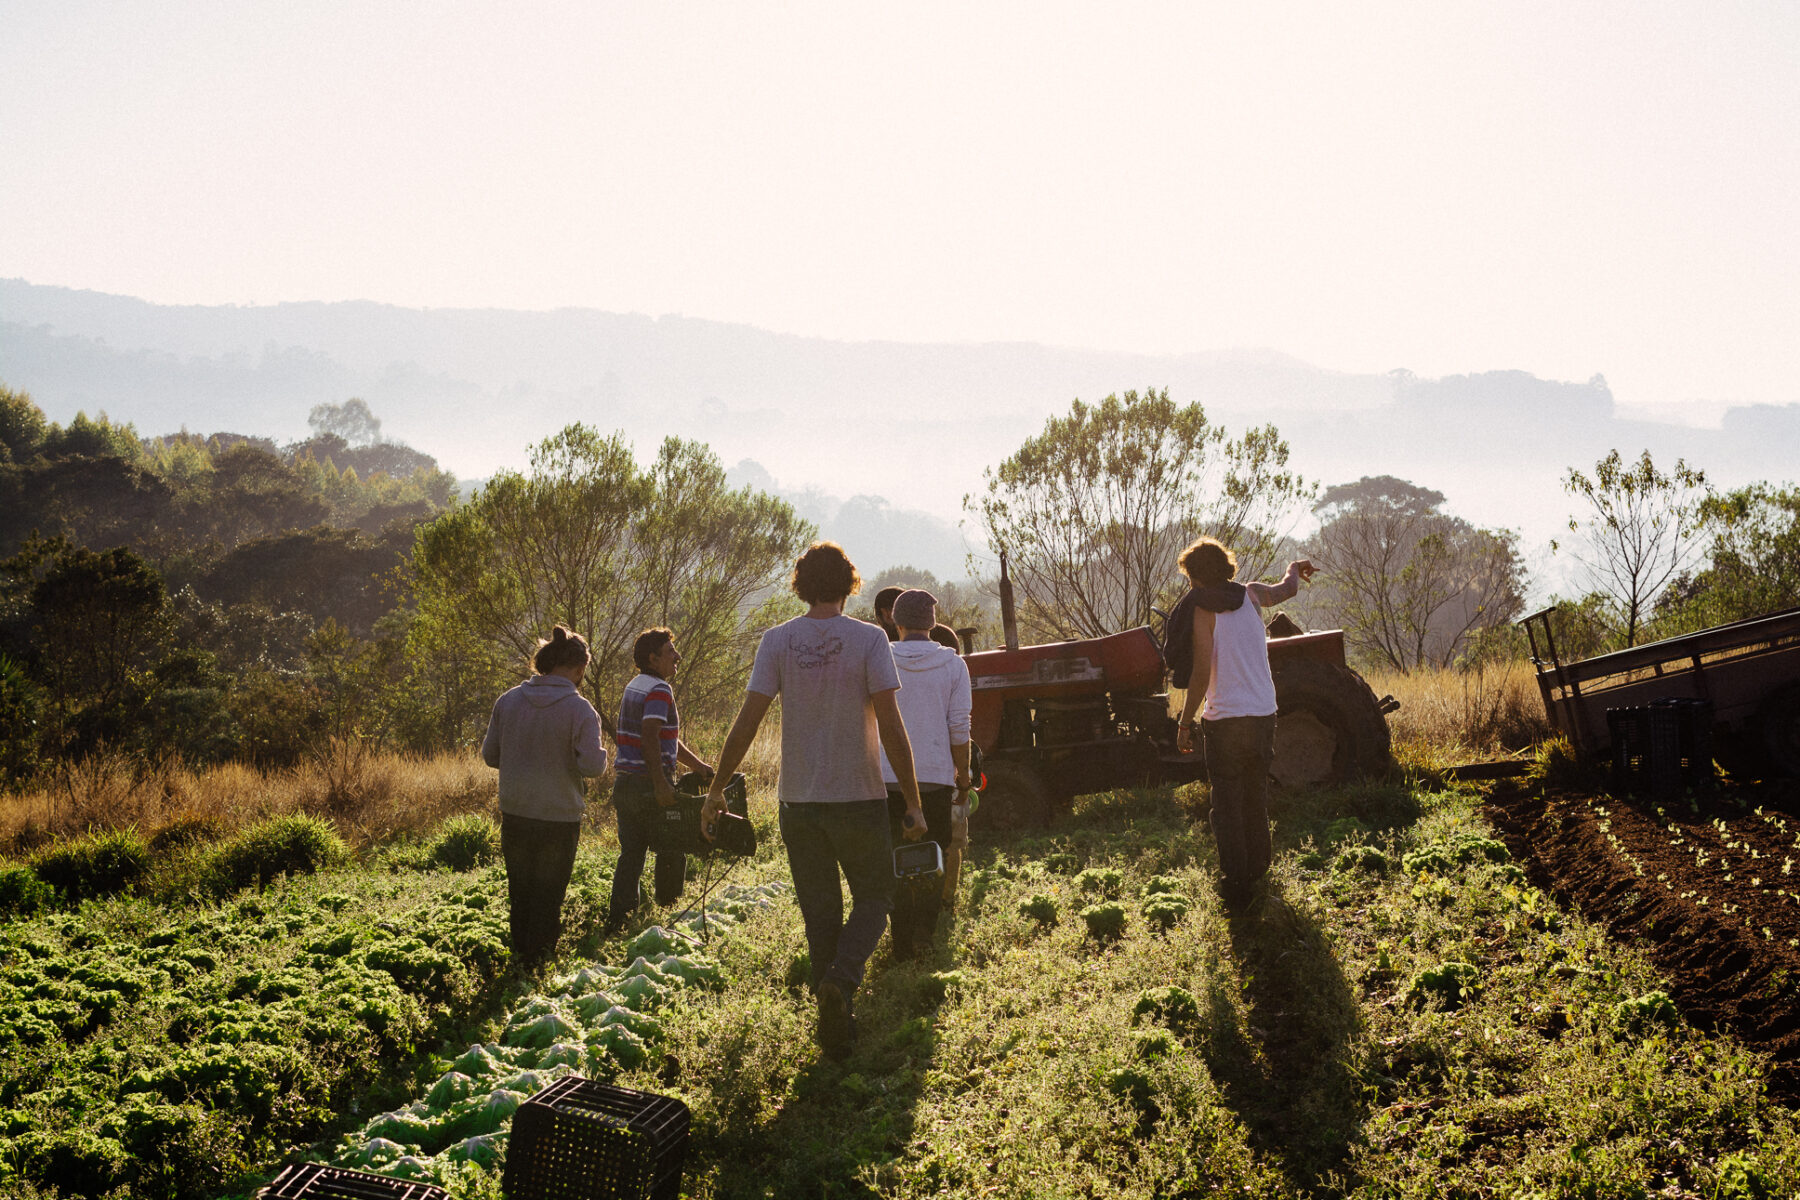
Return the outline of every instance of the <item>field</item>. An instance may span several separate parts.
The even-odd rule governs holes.
[[[211,784],[199,779],[160,818],[164,829],[203,827],[192,842],[162,839],[135,883],[70,903],[66,894],[15,904],[1,931],[0,1196],[241,1197],[285,1162],[316,1159],[440,1181],[460,1197],[495,1197],[511,1113],[522,1099],[570,1070],[681,1098],[695,1114],[684,1185],[688,1196],[1784,1196],[1800,1191],[1794,1032],[1796,796],[1729,794],[1656,807],[1608,798],[1550,754],[1528,778],[1486,788],[1449,785],[1418,761],[1391,782],[1281,799],[1277,859],[1265,896],[1234,919],[1215,904],[1204,787],[1087,796],[1051,830],[976,844],[948,930],[922,962],[876,957],[858,1004],[861,1044],[843,1065],[819,1057],[801,977],[803,945],[768,801],[765,747],[752,804],[763,849],[732,869],[703,932],[688,913],[650,912],[622,937],[602,938],[597,920],[614,850],[603,819],[584,840],[559,963],[537,976],[506,964],[504,883],[478,793],[400,828],[396,801],[365,791],[374,817],[339,811],[316,783],[247,803],[238,826],[193,817]],[[285,871],[232,875],[249,847],[288,853]],[[65,854],[82,845],[27,836],[15,856]],[[446,764],[421,777],[464,779]]]
[[[1771,1056],[1770,1089],[1791,1104],[1800,1099],[1800,869],[1800,808],[1792,788],[1701,793],[1658,802],[1561,789],[1497,788],[1484,811],[1508,845],[1525,856],[1535,880],[1603,925],[1614,938],[1640,945],[1669,980],[1690,1019],[1734,1031],[1741,1040]]]

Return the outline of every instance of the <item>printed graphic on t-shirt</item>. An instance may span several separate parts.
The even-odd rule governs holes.
[[[803,670],[810,670],[832,665],[841,655],[844,648],[843,637],[828,634],[815,643],[797,640],[793,644],[796,665]]]

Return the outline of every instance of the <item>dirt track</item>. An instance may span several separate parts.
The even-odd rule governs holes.
[[[1770,1092],[1790,1104],[1800,1101],[1800,920],[1800,887],[1800,786],[1750,791],[1723,790],[1692,803],[1684,798],[1657,805],[1645,800],[1538,792],[1514,781],[1502,781],[1487,800],[1487,815],[1536,883],[1607,927],[1614,937],[1645,946],[1669,978],[1671,994],[1689,1018],[1705,1026],[1723,1028],[1772,1057]]]

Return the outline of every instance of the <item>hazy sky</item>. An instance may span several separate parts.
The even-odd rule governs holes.
[[[1604,373],[1622,404],[1710,406],[1800,401],[1800,4],[1771,3],[1233,4],[621,4],[0,0],[0,275],[189,304],[369,298],[403,305],[676,312],[828,338],[1032,342],[1163,353],[1266,345],[1333,369],[1445,374],[1511,367],[1573,381]]]

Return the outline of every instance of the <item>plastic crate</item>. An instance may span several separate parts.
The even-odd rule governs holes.
[[[448,1200],[448,1193],[440,1187],[365,1172],[316,1164],[300,1164],[284,1168],[271,1183],[257,1192],[257,1200]]]
[[[688,1107],[677,1099],[600,1083],[569,1074],[522,1103],[514,1115],[501,1186],[509,1200],[678,1200],[690,1118]]]
[[[1608,709],[1606,714],[1612,745],[1612,771],[1614,792],[1667,798],[1687,789],[1702,789],[1712,780],[1712,707],[1709,701],[1687,698],[1668,698],[1643,706]]]

